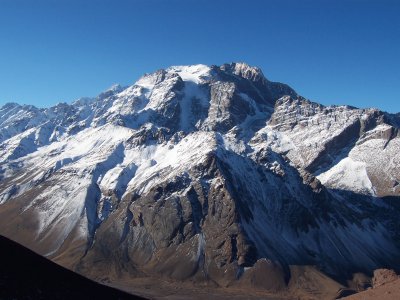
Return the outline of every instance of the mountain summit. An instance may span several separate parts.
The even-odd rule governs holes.
[[[58,263],[93,279],[117,282],[122,278],[152,277],[176,281],[212,283],[217,286],[243,285],[270,290],[284,289],[294,272],[293,265],[315,265],[323,272],[337,278],[347,278],[356,272],[370,272],[379,267],[400,268],[400,197],[399,116],[372,109],[359,109],[347,106],[323,106],[301,97],[289,86],[267,80],[260,69],[243,63],[233,63],[220,66],[177,66],[147,74],[129,87],[114,86],[93,99],[83,98],[69,104],[61,104],[45,109],[9,103],[0,108],[0,232]],[[259,279],[273,277],[275,281]]]

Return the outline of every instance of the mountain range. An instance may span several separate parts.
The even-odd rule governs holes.
[[[130,87],[116,85],[94,98],[81,98],[69,104],[61,103],[49,108],[9,103],[0,108],[0,234],[10,238],[61,265],[92,279],[112,285],[140,278],[147,278],[225,288],[245,287],[250,289],[285,293],[294,285],[293,280],[304,266],[313,266],[320,276],[328,276],[343,286],[356,273],[372,274],[374,269],[384,267],[400,270],[400,133],[400,116],[375,109],[360,109],[348,106],[324,106],[300,96],[288,85],[268,80],[259,68],[242,63],[232,63],[219,66],[176,66],[146,74]]]

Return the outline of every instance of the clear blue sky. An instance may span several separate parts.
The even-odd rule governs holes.
[[[255,1],[213,0],[144,0],[140,1],[72,0],[0,0],[0,105],[10,101],[37,105],[43,107],[62,101],[69,102],[81,96],[94,96],[115,83],[126,85],[133,83],[144,73],[173,65],[204,63],[218,65],[226,62],[241,61],[261,67],[268,79],[287,83],[303,96],[325,104],[348,104],[360,107],[377,107],[390,112],[400,112],[400,1],[392,0],[330,0]]]

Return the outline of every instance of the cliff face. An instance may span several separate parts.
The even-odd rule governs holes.
[[[325,272],[338,276],[360,271],[370,272],[377,267],[388,266],[400,269],[399,232],[399,138],[397,117],[372,109],[363,110],[345,106],[325,107],[302,98],[286,85],[267,80],[259,69],[240,63],[208,67],[203,65],[175,67],[145,75],[133,85],[125,88],[116,86],[92,99],[80,99],[71,104],[62,104],[46,109],[9,104],[0,109],[0,232],[65,266],[95,279],[129,276],[164,276],[174,280],[210,281],[222,286],[238,283],[251,284],[254,271],[272,272],[284,283],[290,276],[290,265],[316,265]]]

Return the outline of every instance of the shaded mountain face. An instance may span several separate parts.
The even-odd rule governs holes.
[[[378,267],[400,268],[400,198],[399,117],[373,109],[358,109],[346,106],[324,106],[308,101],[286,85],[267,80],[259,69],[240,62],[218,66],[178,66],[147,74],[130,87],[116,86],[94,98],[79,99],[71,104],[59,104],[46,110],[10,103],[0,108],[0,233],[12,238],[58,263],[92,278],[116,280],[122,276],[163,276],[173,280],[211,281],[223,287],[250,278],[254,268],[281,274],[286,281],[290,276],[290,265],[316,265],[323,271],[335,276],[345,276],[358,271],[369,272]]]

